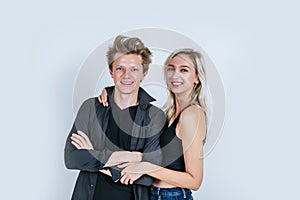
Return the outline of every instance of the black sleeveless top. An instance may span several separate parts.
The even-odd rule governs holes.
[[[163,160],[162,165],[163,163],[163,167],[174,170],[179,171],[185,171],[185,166],[183,152],[182,140],[176,136],[176,127],[180,118],[180,116],[181,112],[189,106],[188,106],[184,108],[174,120],[172,123],[165,131],[162,135],[160,140],[160,144],[162,149]]]
[[[176,136],[176,127],[180,118],[181,113],[187,108],[193,105],[198,105],[196,104],[190,104],[182,109],[181,111],[171,124],[165,131],[162,135],[160,141],[161,149],[162,147],[163,163],[162,161],[163,167],[170,169],[184,172],[185,170],[185,165],[183,151],[182,140]],[[206,137],[205,137],[203,141],[203,145],[205,143]]]

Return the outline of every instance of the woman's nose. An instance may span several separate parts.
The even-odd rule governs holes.
[[[175,78],[179,77],[179,71],[178,70],[174,70],[172,74],[172,77]]]

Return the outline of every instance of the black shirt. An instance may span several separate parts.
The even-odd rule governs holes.
[[[133,106],[126,108],[122,110],[116,105],[112,102],[112,108],[109,114],[109,119],[108,128],[106,132],[106,135],[109,140],[114,145],[110,145],[111,150],[114,151],[119,150],[130,151],[131,134],[134,121],[135,113],[136,115],[137,106]]]
[[[106,134],[108,140],[108,144],[109,148],[113,151],[121,150],[130,151],[131,134],[133,123],[137,108],[137,106],[132,106],[128,108],[121,110],[117,105],[112,102],[112,108],[109,114],[108,128],[105,134]],[[132,185],[125,185],[118,182],[114,182],[111,177],[99,172],[98,174],[96,186],[94,196],[94,200],[109,199],[116,199],[129,200],[133,199]]]
[[[108,126],[109,113],[111,109],[111,99],[113,99],[113,87],[107,88],[109,105],[105,107],[98,101],[97,97],[89,98],[83,102],[79,109],[73,125],[66,140],[64,151],[64,156],[65,166],[69,169],[80,170],[73,192],[71,199],[74,200],[93,200],[97,181],[98,173],[104,166],[113,152],[108,149],[106,143],[107,138],[105,133],[106,133]],[[164,129],[165,123],[165,116],[162,110],[161,110],[149,102],[156,101],[146,91],[141,88],[139,88],[138,98],[139,102],[134,120],[134,125],[131,134],[135,136],[131,138],[130,151],[143,151],[143,161],[161,165],[161,153],[159,143],[159,139]],[[149,200],[150,192],[149,187],[155,179],[151,177],[143,174],[133,185],[135,200]],[[77,130],[80,130],[87,134],[93,144],[94,150],[78,149],[71,143],[71,138],[72,134],[77,132]],[[112,174],[112,180],[118,180],[121,176],[121,174],[115,170],[109,169]]]

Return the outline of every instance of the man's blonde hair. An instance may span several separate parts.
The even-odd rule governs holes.
[[[116,54],[126,55],[131,54],[139,55],[142,57],[142,61],[143,71],[144,73],[148,71],[151,60],[150,56],[152,55],[151,51],[149,50],[139,38],[133,37],[129,37],[121,35],[120,35],[115,38],[115,39],[112,47],[109,48],[107,52],[107,59],[110,71],[111,69],[112,71],[112,66],[115,59]]]

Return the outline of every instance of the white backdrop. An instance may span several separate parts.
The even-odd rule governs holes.
[[[295,0],[278,1],[264,0],[241,1],[237,0],[220,1],[160,1],[156,0],[145,2],[134,0],[126,2],[108,1],[61,1],[55,0],[49,1],[1,1],[0,6],[1,38],[0,36],[1,96],[0,114],[1,120],[1,168],[0,173],[1,199],[37,199],[42,200],[69,199],[72,192],[77,172],[65,169],[63,162],[63,149],[65,140],[73,122],[72,103],[73,86],[82,63],[98,45],[117,34],[138,28],[153,27],[173,30],[185,35],[199,44],[215,63],[223,80],[226,96],[226,117],[222,135],[218,143],[212,152],[205,160],[205,178],[200,190],[194,193],[195,199],[230,200],[299,199],[300,162],[298,157],[300,136],[298,128],[300,107],[299,82],[300,67],[299,54],[300,41],[299,12],[299,3]]]

